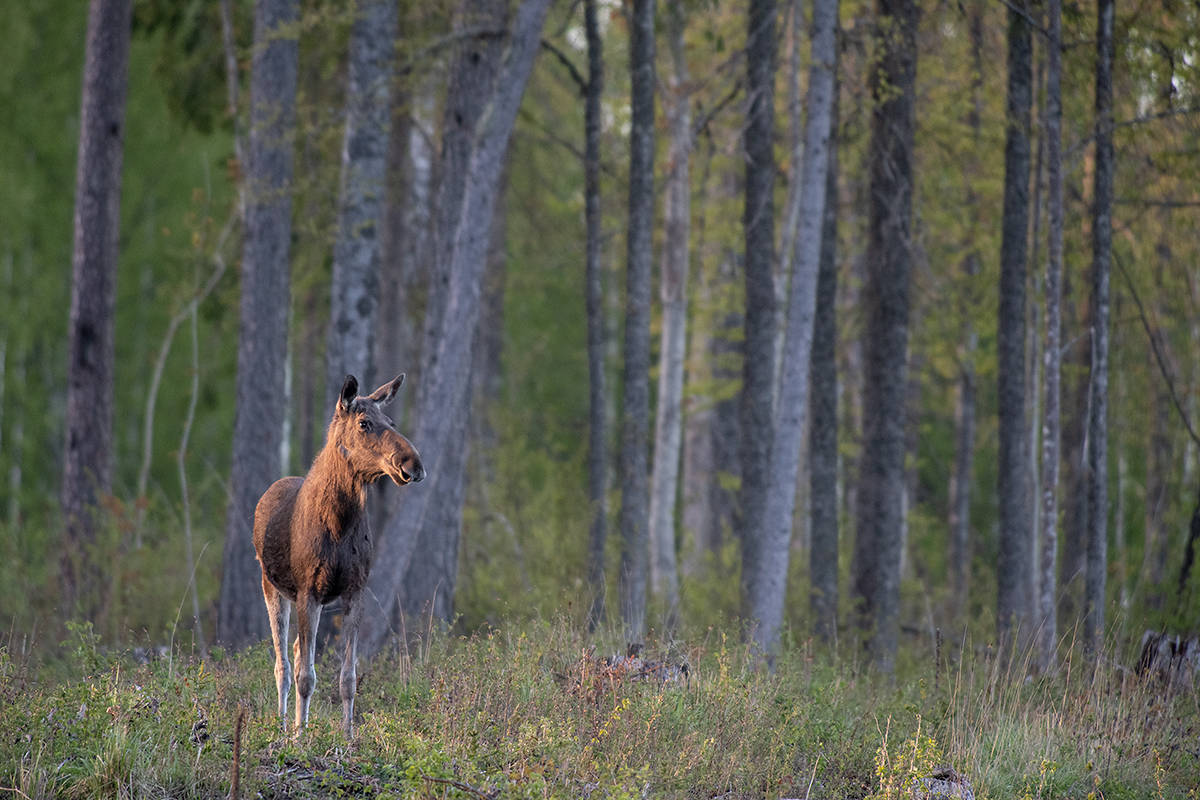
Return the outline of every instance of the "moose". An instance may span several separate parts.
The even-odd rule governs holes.
[[[294,645],[297,733],[305,727],[316,679],[314,665],[317,628],[323,606],[341,597],[343,658],[339,685],[343,708],[343,728],[348,739],[353,738],[353,708],[356,690],[357,635],[363,616],[362,593],[366,586],[373,549],[366,507],[367,485],[386,475],[400,486],[423,480],[426,474],[417,451],[380,410],[394,399],[405,377],[403,373],[366,397],[358,396],[358,380],[347,374],[327,432],[326,442],[306,476],[280,478],[264,494],[256,506],[253,539],[262,570],[262,585],[276,657],[275,672],[280,717],[286,732],[288,694],[292,676],[286,649],[291,605],[296,604],[299,633]]]

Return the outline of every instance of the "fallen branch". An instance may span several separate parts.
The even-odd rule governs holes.
[[[501,791],[498,787],[490,792],[486,792],[463,782],[451,779],[446,779],[434,777],[423,773],[420,778],[433,783],[437,783],[448,785],[474,795],[484,800],[496,800],[500,795]]]

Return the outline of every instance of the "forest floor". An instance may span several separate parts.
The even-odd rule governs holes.
[[[346,743],[336,691],[337,660],[331,650],[320,660],[310,726],[299,736],[282,734],[276,711],[272,649],[264,643],[234,657],[217,650],[208,662],[171,652],[145,663],[106,651],[85,626],[75,626],[59,660],[40,662],[0,646],[0,790],[14,797],[228,797],[239,707],[248,712],[240,738],[240,797],[405,797],[480,800],[507,798],[828,798],[911,797],[914,783],[951,770],[969,780],[976,798],[1197,798],[1200,785],[1200,705],[1195,687],[1170,689],[1105,660],[1086,666],[1067,657],[1054,677],[1008,680],[988,649],[946,647],[905,659],[894,682],[810,644],[786,644],[772,673],[734,635],[713,631],[695,642],[649,642],[643,659],[614,657],[616,636],[589,637],[567,622],[529,623],[461,639],[440,638],[360,664],[355,739]]]

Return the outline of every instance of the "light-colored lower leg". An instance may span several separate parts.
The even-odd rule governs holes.
[[[287,645],[291,604],[264,576],[263,581],[264,597],[269,616],[273,644],[276,656],[276,660],[274,672],[276,681],[278,702],[278,711],[283,728],[286,732],[288,696],[292,679],[291,668],[287,654]]]
[[[298,599],[297,605],[298,625],[298,635],[295,645],[297,698],[296,725],[298,730],[303,728],[307,723],[311,698],[316,686],[315,659],[316,634],[321,612],[321,605],[310,599]]]
[[[357,661],[357,638],[362,616],[362,603],[343,597],[343,620],[342,633],[344,644],[342,668],[340,676],[339,686],[343,707],[343,726],[347,739],[353,738],[353,714],[357,683],[356,665]]]

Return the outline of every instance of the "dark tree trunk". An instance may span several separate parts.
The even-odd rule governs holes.
[[[754,640],[764,652],[775,652],[782,622],[795,503],[809,391],[814,324],[825,215],[835,83],[837,0],[815,0],[813,7],[812,57],[808,84],[807,121],[798,215],[799,227],[795,241],[794,271],[790,286],[778,408],[774,429],[765,513],[762,518],[760,561],[753,565],[743,564],[743,570],[754,567],[750,591],[751,619],[757,621]]]
[[[1022,643],[1029,641],[1032,603],[1031,571],[1033,564],[1025,402],[1025,298],[1031,150],[1030,135],[1032,100],[1032,43],[1030,25],[1021,9],[1013,7],[1008,12],[1008,74],[1003,217],[1001,227],[999,304],[997,337],[999,442],[998,489],[999,544],[997,570],[997,627],[1000,652],[1007,653],[1015,643],[1012,636],[1020,634]]]
[[[329,331],[326,354],[326,417],[330,416],[345,375],[354,374],[363,385],[376,386],[375,352],[380,286],[381,236],[391,118],[392,79],[398,15],[397,0],[358,0],[350,39],[345,132],[342,151],[341,180],[333,258]]]
[[[1063,189],[1061,139],[1062,108],[1061,99],[1061,0],[1050,0],[1049,5],[1046,126],[1047,138],[1049,240],[1045,290],[1046,300],[1045,346],[1043,353],[1044,375],[1044,410],[1042,432],[1040,541],[1037,650],[1039,667],[1046,673],[1055,670],[1057,639],[1056,608],[1056,562],[1058,539],[1058,500],[1061,405],[1061,279],[1063,263]]]
[[[975,307],[974,283],[979,270],[980,255],[975,244],[980,224],[978,209],[979,198],[973,184],[978,177],[978,161],[972,157],[967,182],[966,202],[970,212],[968,229],[965,238],[966,255],[963,261],[963,283],[965,290],[961,293],[962,335],[960,346],[960,367],[955,412],[955,460],[950,482],[950,560],[951,608],[956,616],[965,610],[968,596],[971,561],[970,495],[976,422],[976,378],[975,361],[978,339],[974,323]],[[970,4],[968,15],[972,57],[972,107],[967,121],[972,133],[972,145],[978,153],[983,99],[983,4],[977,1]]]
[[[391,633],[387,625],[402,607],[405,612],[426,609],[441,623],[449,622],[457,573],[458,524],[461,520],[461,501],[474,340],[480,313],[480,296],[491,236],[491,226],[508,145],[530,72],[538,52],[549,0],[525,0],[516,12],[511,35],[496,75],[495,88],[479,116],[463,188],[461,208],[450,251],[449,293],[436,353],[423,359],[422,380],[426,384],[418,394],[413,441],[421,453],[428,475],[425,481],[404,489],[398,509],[381,535],[369,587],[386,612],[363,637],[367,653],[382,647]],[[453,531],[438,527],[440,510],[453,505],[457,518]],[[426,591],[415,591],[412,582],[419,577]],[[437,369],[424,368],[436,361]]]
[[[585,305],[587,324],[589,390],[589,416],[588,493],[591,509],[587,569],[591,605],[589,611],[589,626],[593,629],[605,618],[605,551],[607,539],[607,412],[605,369],[605,342],[602,273],[603,241],[600,183],[600,145],[602,125],[602,102],[604,80],[603,42],[599,27],[597,0],[585,0],[584,8],[589,70],[585,94],[585,210],[586,238],[585,261]]]
[[[1062,472],[1060,482],[1064,488],[1061,504],[1061,531],[1059,547],[1057,611],[1059,629],[1070,630],[1082,619],[1082,599],[1086,569],[1086,538],[1088,525],[1087,478],[1087,426],[1092,345],[1090,333],[1063,343],[1062,396],[1060,463]],[[1062,319],[1060,330],[1089,331],[1094,321],[1086,304],[1090,298],[1080,282],[1070,271],[1064,270],[1062,281]]]
[[[863,436],[860,458],[854,572],[854,596],[860,601],[858,626],[864,631],[868,656],[884,673],[892,673],[898,641],[899,596],[904,494],[904,475],[909,287],[912,258],[911,220],[913,187],[912,166],[914,92],[916,72],[916,32],[920,7],[912,0],[877,0],[879,62],[871,78],[873,105],[869,165],[870,185],[865,302]]]
[[[815,311],[810,384],[810,401],[812,409],[809,437],[811,540],[810,551],[810,604],[817,634],[827,643],[836,642],[838,614],[838,429],[836,343],[838,177],[839,169],[837,138],[839,123],[839,101],[837,71],[835,63],[829,165],[826,177],[826,193]]]
[[[638,642],[643,636],[649,553],[648,530],[649,507],[648,462],[651,278],[652,266],[652,234],[654,222],[655,62],[655,0],[634,0],[630,26],[631,121],[629,199],[629,222],[627,232],[627,280],[626,289],[621,471],[622,501],[620,516],[622,547],[619,579],[623,618],[628,641]]]
[[[1088,429],[1089,439],[1087,569],[1084,634],[1087,647],[1093,654],[1099,651],[1105,630],[1108,517],[1108,427],[1109,293],[1111,268],[1113,157],[1112,126],[1112,78],[1114,0],[1098,0],[1098,19],[1095,103],[1096,115],[1096,161],[1094,177],[1093,266],[1092,314],[1093,318],[1093,351]]]
[[[95,546],[101,497],[111,492],[116,290],[120,224],[120,203],[132,5],[130,0],[91,0],[89,5],[75,199],[71,302],[68,341],[66,434],[63,470],[62,503],[64,538],[61,561],[62,609],[66,615],[92,619],[99,607],[100,577]]]
[[[299,16],[298,0],[257,0],[252,63],[249,154],[245,172],[246,194],[238,363],[232,466],[216,641],[240,649],[268,635],[268,621],[260,606],[261,576],[251,539],[254,509],[261,494],[281,475],[280,448],[287,408],[284,402],[290,292],[289,248],[291,235],[293,148],[299,43],[293,28]]]
[[[764,545],[764,521],[774,423],[773,401],[776,311],[774,275],[774,191],[776,171],[774,156],[776,37],[776,0],[751,0],[748,13],[747,60],[747,117],[743,141],[746,163],[744,219],[745,251],[745,297],[743,381],[741,401],[741,482],[738,531],[742,547],[742,593],[745,614],[752,614],[754,584]]]

